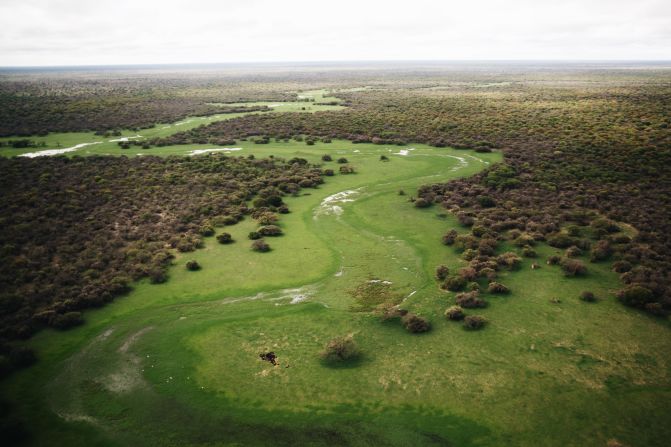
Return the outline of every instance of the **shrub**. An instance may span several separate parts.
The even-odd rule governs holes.
[[[410,312],[402,317],[401,322],[407,331],[414,333],[421,333],[429,331],[431,328],[429,321],[413,313]]]
[[[340,174],[341,174],[345,175],[354,173],[355,171],[353,167],[348,165],[343,165],[345,166],[340,166],[339,170]]]
[[[583,262],[575,259],[565,258],[561,258],[560,264],[565,275],[566,276],[581,276],[587,274],[587,269]]]
[[[425,199],[420,197],[414,201],[414,206],[417,208],[426,208],[430,206],[431,206],[431,202]]]
[[[580,256],[583,254],[582,250],[578,247],[574,245],[565,250],[565,255],[566,257],[573,258]]]
[[[477,291],[468,292],[460,293],[456,295],[456,304],[463,308],[483,308],[487,306],[487,302],[483,299],[479,297],[479,292]]]
[[[647,304],[654,302],[654,296],[651,290],[639,284],[632,284],[619,291],[617,295],[618,299],[625,305],[633,307],[643,307]]]
[[[201,269],[201,268],[200,264],[196,261],[195,260],[191,260],[186,262],[186,266],[187,270],[192,271],[196,271]]]
[[[443,265],[439,265],[436,269],[436,278],[441,281],[445,280],[449,274],[449,269],[447,266]]]
[[[257,239],[252,243],[251,247],[253,251],[262,252],[266,252],[270,251],[270,246],[262,239]]]
[[[60,330],[64,330],[83,324],[83,321],[81,312],[69,312],[62,314],[57,314],[53,319],[51,325],[55,328]]]
[[[457,219],[459,223],[463,226],[469,227],[473,225],[475,221],[474,217],[463,212],[461,212],[457,214]]]
[[[467,282],[463,277],[459,276],[449,276],[444,282],[442,286],[444,289],[455,292],[462,290],[466,286]]]
[[[348,162],[347,158],[343,157],[339,157],[341,158],[338,158],[337,163],[344,164],[348,163]]]
[[[537,257],[537,253],[536,252],[533,248],[529,246],[525,246],[522,250],[522,254],[524,257],[533,258]]]
[[[498,264],[502,266],[506,267],[512,270],[517,269],[520,267],[522,260],[518,255],[512,252],[507,252],[500,255],[496,258]]]
[[[653,315],[663,317],[668,316],[669,312],[661,303],[655,302],[651,302],[653,303],[649,303],[645,304],[644,308],[645,310]]]
[[[214,235],[215,231],[213,227],[209,225],[205,225],[200,228],[199,232],[202,236],[206,237],[210,237]]]
[[[613,221],[609,219],[605,218],[598,218],[591,222],[590,226],[595,230],[599,231],[599,230],[603,231],[607,233],[615,233],[621,231],[621,228]]]
[[[389,161],[389,158],[385,155],[381,155],[380,157],[380,161]]]
[[[528,246],[532,246],[536,244],[536,242],[534,238],[528,234],[525,233],[521,233],[513,242],[515,246],[521,247]]]
[[[468,330],[478,330],[482,328],[486,325],[487,321],[484,317],[475,315],[470,316],[466,316],[464,319],[464,328]]]
[[[445,245],[449,245],[447,246],[453,245],[458,235],[457,231],[453,229],[448,232],[442,237],[442,243]]]
[[[360,351],[352,335],[350,335],[337,337],[332,339],[325,345],[324,349],[320,354],[321,359],[328,363],[339,363],[354,359],[360,356]]]
[[[329,162],[332,161],[332,157],[330,155],[326,154],[321,157],[321,160],[325,162]]]
[[[223,233],[222,233],[216,237],[217,241],[222,244],[229,244],[233,242],[234,242],[232,238],[231,234],[225,232]]]
[[[491,281],[488,286],[487,291],[492,294],[506,294],[510,292],[509,288],[504,285],[502,283]]]
[[[488,196],[479,196],[477,200],[481,207],[486,208],[495,207],[496,203],[494,199]]]
[[[625,273],[631,270],[632,268],[632,264],[626,261],[622,260],[621,261],[617,261],[613,263],[612,268],[613,271],[617,273]]]
[[[561,261],[561,257],[557,255],[552,255],[548,257],[547,262],[548,265],[558,265]]]
[[[612,249],[609,242],[606,240],[599,240],[592,249],[590,253],[590,262],[596,262],[608,259],[612,254]]]
[[[595,302],[596,300],[596,298],[593,292],[589,291],[584,291],[580,294],[580,298],[582,301],[589,302]]]
[[[251,240],[257,240],[261,238],[262,237],[260,233],[256,231],[253,231],[248,234],[248,238]]]
[[[547,243],[551,246],[557,248],[567,248],[573,245],[576,245],[576,239],[572,238],[566,234],[562,233],[558,233],[549,237],[548,238]]]
[[[458,306],[452,306],[445,310],[445,316],[448,320],[457,321],[463,320],[465,316],[464,312],[462,308]]]
[[[268,225],[261,227],[258,229],[258,233],[262,236],[277,236],[282,235],[282,230],[279,226],[273,225]]]
[[[333,169],[325,169],[323,172],[324,175],[327,176],[334,176],[334,172]]]

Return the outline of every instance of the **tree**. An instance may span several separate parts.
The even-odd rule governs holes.
[[[483,308],[487,306],[487,302],[483,299],[479,297],[479,291],[471,291],[457,294],[455,300],[457,305],[463,308]]]
[[[593,292],[589,291],[584,291],[580,294],[580,298],[582,301],[589,302],[595,302],[596,300],[596,298]]]
[[[336,337],[330,340],[325,346],[323,350],[320,354],[320,356],[325,363],[340,363],[355,359],[361,355],[360,351],[356,343],[353,338],[352,334],[344,336]]]
[[[633,307],[644,307],[645,305],[654,301],[654,295],[650,289],[638,284],[632,284],[619,291],[617,295],[618,299],[625,305]]]
[[[482,328],[486,325],[487,321],[484,317],[476,315],[472,315],[464,317],[464,328],[468,330],[478,330]]]
[[[435,275],[438,280],[442,281],[446,279],[449,274],[449,269],[447,266],[443,265],[439,265],[436,269],[436,273]]]
[[[487,291],[492,294],[506,294],[510,292],[509,288],[502,284],[501,283],[493,281],[489,283]]]
[[[409,312],[401,318],[401,322],[406,330],[412,333],[421,333],[429,331],[431,328],[430,322],[427,320],[413,313]]]
[[[565,276],[581,276],[587,274],[587,269],[583,262],[575,259],[567,258],[562,258],[560,262],[560,266],[561,266]]]
[[[222,233],[216,237],[217,241],[222,244],[229,244],[233,242],[234,242],[232,238],[231,234],[225,232],[223,233]]]
[[[270,246],[262,239],[258,239],[253,242],[251,246],[253,251],[262,252],[266,252],[270,251]]]
[[[465,316],[463,309],[459,306],[452,306],[445,310],[445,316],[448,320],[457,321],[463,320]]]
[[[201,268],[200,264],[196,261],[195,260],[191,260],[186,262],[186,266],[187,270],[192,271],[196,271],[201,269]]]
[[[267,225],[259,228],[257,231],[261,236],[269,236],[273,237],[274,236],[278,236],[282,235],[282,230],[279,226],[275,225]]]

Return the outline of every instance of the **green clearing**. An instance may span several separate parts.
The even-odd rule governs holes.
[[[197,117],[189,117],[174,123],[158,123],[155,127],[136,131],[124,130],[119,136],[107,137],[96,135],[92,132],[51,133],[46,136],[16,137],[0,137],[0,142],[29,138],[38,145],[44,144],[44,147],[19,149],[2,147],[0,151],[0,156],[8,157],[48,150],[61,150],[74,147],[81,144],[90,144],[77,150],[63,153],[68,156],[79,155],[124,155],[129,156],[146,155],[176,155],[185,153],[185,146],[154,147],[146,150],[138,146],[133,146],[129,149],[123,149],[118,145],[118,141],[123,138],[140,141],[157,137],[165,137],[175,133],[189,130],[199,126],[252,114],[262,113],[285,112],[312,113],[319,111],[338,110],[344,107],[337,105],[321,105],[315,103],[341,101],[337,98],[329,96],[326,90],[314,90],[300,93],[301,96],[313,98],[314,102],[297,101],[293,102],[260,102],[232,103],[220,104],[224,106],[257,106],[266,105],[270,107],[270,112],[229,113]],[[199,149],[215,148],[215,145],[201,145]]]
[[[476,312],[490,320],[485,330],[470,333],[441,315],[453,301],[453,294],[440,291],[432,277],[436,264],[460,265],[458,255],[438,239],[457,223],[439,207],[417,210],[407,200],[420,184],[473,174],[502,156],[414,145],[416,149],[336,142],[309,146],[304,143],[241,144],[235,155],[302,157],[317,164],[322,154],[347,157],[358,173],[328,177],[325,184],[287,202],[292,212],[279,220],[286,235],[267,239],[273,251],[263,254],[251,252],[247,233],[256,227],[250,218],[226,229],[237,242],[225,246],[208,237],[205,248],[177,258],[165,285],[137,284],[132,293],[99,310],[86,312],[87,325],[64,333],[44,331],[30,341],[41,362],[3,382],[2,396],[15,403],[18,417],[29,423],[34,445],[430,445],[603,446],[611,438],[633,446],[663,446],[671,437],[671,426],[648,415],[671,413],[669,324],[620,306],[612,295],[619,282],[606,263],[590,264],[587,278],[564,279],[558,267],[544,265],[543,259],[557,250],[539,246],[541,269],[531,270],[526,259],[521,270],[501,278],[514,292],[504,297],[489,297],[490,307]],[[405,300],[404,307],[431,319],[434,329],[426,335],[410,335],[396,322],[382,323],[368,312],[359,312],[351,291],[374,280],[389,281],[387,292]],[[317,354],[331,337],[352,333],[364,353],[359,363],[336,369],[322,365]],[[259,359],[259,352],[275,350],[281,365],[275,367]],[[577,299],[582,290],[593,290],[600,299],[592,305]],[[204,268],[190,273],[184,266],[187,260],[196,259]],[[392,161],[380,162],[380,155],[387,155]]]

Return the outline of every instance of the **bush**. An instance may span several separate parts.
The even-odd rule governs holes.
[[[83,321],[81,312],[69,312],[62,314],[57,314],[53,319],[51,325],[55,328],[60,330],[64,330],[83,324]]]
[[[327,343],[320,355],[323,361],[330,363],[339,363],[355,359],[360,356],[360,351],[352,335],[343,336],[334,338]]]
[[[481,207],[486,208],[495,207],[496,203],[494,199],[488,196],[479,196],[477,200]]]
[[[338,158],[337,163],[341,164],[345,164],[349,162],[348,161],[347,158],[343,157],[339,157],[341,158]]]
[[[282,235],[282,230],[279,226],[273,225],[268,225],[261,227],[258,229],[258,233],[262,236],[278,236]]]
[[[496,258],[498,264],[506,267],[512,270],[518,269],[520,267],[522,260],[518,255],[512,252],[507,252],[500,255]]]
[[[252,243],[251,247],[253,251],[260,252],[266,252],[270,251],[270,246],[262,239],[257,239]]]
[[[429,331],[431,328],[429,321],[413,313],[410,312],[402,317],[401,322],[407,331],[414,333],[421,333]]]
[[[583,262],[575,259],[566,258],[562,258],[560,262],[560,266],[561,266],[565,276],[581,276],[587,274],[587,269]]]
[[[443,265],[439,265],[436,269],[436,278],[441,281],[445,280],[449,274],[449,269],[447,266]]]
[[[509,288],[502,284],[498,282],[490,282],[487,291],[492,294],[506,294],[510,292]]]
[[[617,273],[625,273],[631,270],[632,268],[632,264],[626,261],[622,260],[621,261],[617,261],[613,263],[612,268],[613,271]]]
[[[196,271],[201,269],[201,268],[200,264],[196,261],[195,260],[191,260],[186,262],[186,269],[190,271]]]
[[[582,301],[589,302],[595,302],[596,300],[596,298],[593,292],[589,291],[584,291],[580,294],[580,298]]]
[[[645,310],[653,315],[663,317],[668,316],[669,312],[661,303],[655,302],[651,302],[653,303],[649,303],[645,304],[644,308]]]
[[[548,265],[558,265],[561,261],[561,257],[557,255],[553,255],[548,257],[547,262]]]
[[[445,245],[449,245],[447,246],[453,245],[458,235],[457,231],[453,229],[452,229],[442,237],[442,243]]]
[[[222,233],[216,237],[217,241],[222,244],[229,244],[233,242],[234,242],[232,238],[231,234],[225,232],[223,233]]]
[[[566,257],[573,258],[581,256],[583,254],[582,250],[578,247],[574,245],[565,250],[565,255]]]
[[[599,240],[592,249],[590,253],[590,261],[595,262],[602,261],[608,259],[612,254],[612,249],[609,242],[606,240]]]
[[[483,299],[479,297],[479,291],[471,291],[457,294],[455,300],[457,305],[463,308],[483,308],[487,306],[487,302]]]
[[[430,206],[431,206],[431,202],[425,199],[420,197],[414,201],[414,206],[417,208],[426,208]]]
[[[457,214],[457,219],[459,223],[463,226],[469,227],[474,225],[475,221],[474,217],[470,215],[463,212],[461,212]]]
[[[459,306],[450,306],[445,312],[445,316],[448,320],[457,321],[463,320],[465,316],[463,309]]]
[[[533,248],[529,246],[525,246],[522,250],[522,254],[524,257],[533,258],[537,257],[537,253],[536,252]]]
[[[321,157],[321,160],[325,162],[329,162],[332,161],[332,157],[330,155],[326,154]]]
[[[324,176],[334,176],[334,172],[333,169],[325,169],[323,172]]]
[[[572,238],[566,234],[562,233],[558,233],[549,237],[548,238],[547,243],[551,246],[557,248],[567,248],[573,245],[576,245],[576,239]]]
[[[618,299],[624,304],[628,306],[641,308],[650,303],[654,302],[654,296],[651,290],[639,284],[632,284],[619,291],[617,295]]]
[[[454,292],[462,290],[466,286],[467,282],[463,277],[459,276],[450,276],[443,282],[442,288]]]
[[[604,232],[609,233],[615,233],[621,231],[621,228],[613,221],[609,219],[605,218],[598,218],[591,222],[590,226],[595,230]]]
[[[215,230],[209,225],[205,225],[200,228],[199,232],[202,236],[206,237],[210,237],[214,235],[215,234]]]
[[[486,325],[487,321],[484,317],[474,315],[470,316],[466,316],[464,319],[464,328],[468,330],[478,330],[482,328]]]
[[[248,238],[251,240],[257,240],[261,238],[262,237],[260,233],[256,231],[253,231],[248,234]]]

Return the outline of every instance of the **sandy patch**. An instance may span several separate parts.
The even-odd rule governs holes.
[[[126,137],[120,137],[122,138],[107,140],[110,142],[128,142],[128,141],[133,139],[144,138],[143,136],[139,135],[134,135],[136,136]]]
[[[187,153],[187,154],[192,156],[194,155],[198,155],[213,152],[226,152],[239,151],[243,149],[244,148],[213,148],[211,149],[201,149],[193,150]]]
[[[352,202],[356,199],[352,198],[360,193],[361,188],[354,190],[347,190],[339,192],[324,198],[314,213],[314,219],[321,215],[331,215],[340,216],[344,211],[340,205],[347,202]]]
[[[81,148],[88,146],[97,144],[101,144],[103,142],[92,142],[90,143],[82,143],[69,148],[57,149],[46,150],[28,153],[20,154],[19,157],[25,157],[32,158],[44,156],[52,156],[70,152],[76,151]]]

